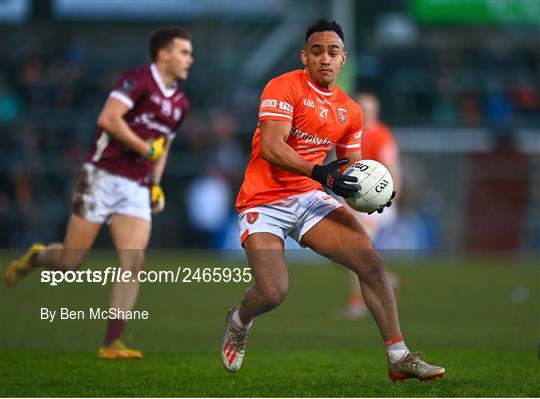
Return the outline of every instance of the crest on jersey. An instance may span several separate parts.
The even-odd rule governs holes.
[[[347,119],[347,111],[345,108],[339,107],[336,109],[337,115],[337,117],[340,123],[345,123]]]
[[[127,79],[122,82],[122,86],[121,90],[128,95],[132,93],[136,85],[136,84],[133,80]]]
[[[252,224],[256,222],[258,218],[259,214],[258,212],[250,212],[246,214],[246,219],[249,224]]]

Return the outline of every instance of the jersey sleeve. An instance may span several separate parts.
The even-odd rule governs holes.
[[[362,113],[360,109],[358,109],[351,121],[350,127],[342,137],[336,144],[337,150],[342,151],[359,151],[361,148],[361,144],[363,129],[363,118]]]
[[[294,110],[297,102],[298,94],[293,81],[289,78],[281,78],[273,79],[267,84],[262,93],[259,108],[259,122],[266,120],[275,120],[279,121],[292,122]]]
[[[145,91],[143,78],[142,80],[135,72],[131,71],[126,73],[119,78],[109,96],[115,98],[123,103],[130,109],[134,107],[134,106],[141,97]]]

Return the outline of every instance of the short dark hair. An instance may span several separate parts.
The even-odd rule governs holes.
[[[306,32],[305,41],[307,42],[309,38],[313,33],[317,32],[332,31],[336,33],[341,39],[344,43],[344,36],[342,28],[336,21],[331,21],[327,19],[320,19],[308,28]]]
[[[156,61],[159,51],[160,50],[169,46],[174,39],[177,38],[188,40],[191,40],[191,37],[187,31],[180,27],[172,26],[170,27],[163,27],[156,30],[151,34],[149,42],[149,48],[150,58],[152,62]]]

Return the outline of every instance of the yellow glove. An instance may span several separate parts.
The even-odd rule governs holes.
[[[150,142],[150,148],[147,155],[146,154],[146,158],[152,161],[156,161],[158,159],[163,155],[165,142],[165,137],[162,136]]]
[[[165,196],[163,191],[159,184],[152,184],[150,191],[152,214],[158,215],[164,210],[165,206]]]

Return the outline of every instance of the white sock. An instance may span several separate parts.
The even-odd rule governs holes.
[[[409,351],[404,341],[400,341],[400,342],[395,343],[386,347],[387,352],[390,363],[395,363],[399,361],[405,357],[409,352]]]
[[[240,318],[239,315],[238,309],[236,309],[233,314],[232,317],[232,321],[238,326],[244,329],[248,329],[252,326],[253,320],[252,320],[247,324],[243,323]]]

